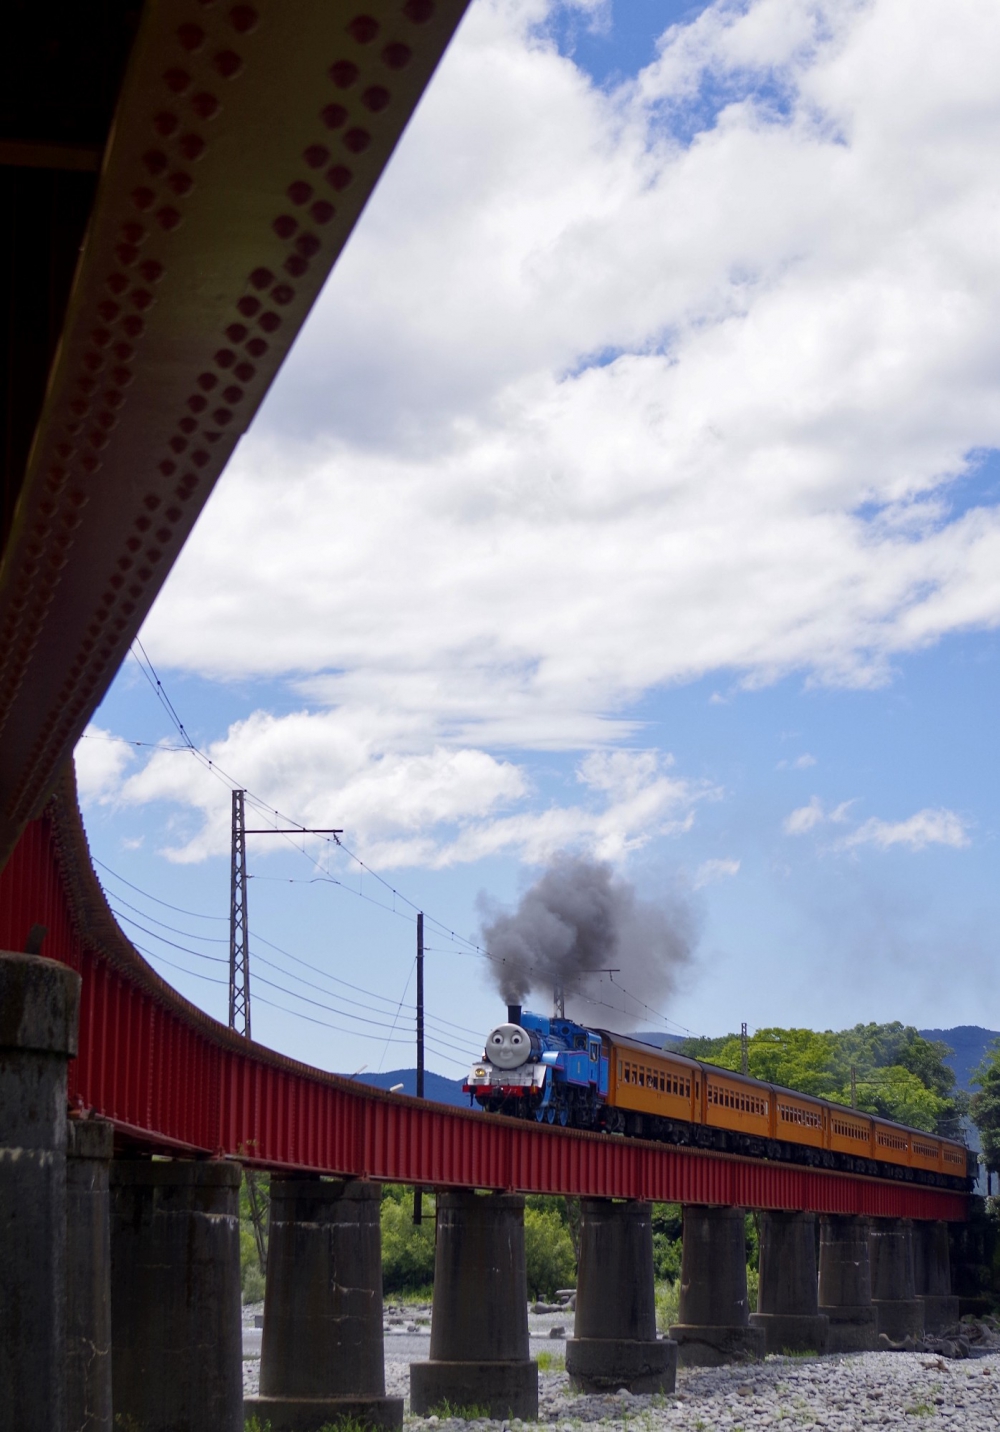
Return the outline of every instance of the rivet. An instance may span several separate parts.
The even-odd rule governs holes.
[[[381,57],[386,66],[393,70],[400,70],[407,65],[412,56],[412,52],[408,46],[400,42],[394,42],[389,44],[383,49]]]
[[[345,124],[348,118],[348,110],[342,105],[335,103],[330,103],[321,110],[320,117],[325,126],[331,130],[339,129]]]
[[[329,169],[325,177],[332,188],[337,192],[341,192],[349,186],[353,179],[353,173],[346,165],[336,164]]]
[[[358,44],[366,44],[372,42],[377,36],[380,29],[379,22],[371,16],[365,15],[359,15],[352,20],[347,27],[348,31]]]
[[[348,60],[340,60],[331,65],[328,72],[332,81],[338,88],[345,89],[351,86],[358,78],[360,71],[356,64]]]
[[[353,127],[344,134],[343,141],[345,146],[351,153],[358,154],[364,152],[369,146],[371,142],[371,135],[361,127]]]
[[[287,191],[287,195],[294,204],[301,205],[306,203],[312,197],[313,191],[312,185],[307,182],[302,180],[298,180],[289,185]]]
[[[239,74],[243,66],[243,61],[237,53],[231,50],[224,50],[215,54],[212,61],[214,68],[224,79],[232,79]]]
[[[178,27],[177,36],[178,40],[182,47],[189,52],[195,52],[201,47],[205,38],[205,32],[197,24],[187,23]]]
[[[256,26],[259,18],[256,10],[248,5],[238,5],[229,11],[230,21],[237,32],[243,34],[251,32]]]
[[[164,73],[163,79],[168,88],[174,93],[180,94],[186,92],[191,82],[190,75],[180,68],[173,68]]]
[[[362,104],[372,113],[380,113],[389,105],[391,97],[390,92],[382,86],[374,85],[364,91],[361,97]]]
[[[209,92],[201,92],[193,97],[191,103],[194,110],[201,118],[207,120],[215,117],[221,106],[217,98]]]

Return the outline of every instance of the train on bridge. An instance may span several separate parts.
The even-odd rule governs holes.
[[[696,1060],[561,1017],[538,1016],[509,1005],[507,1022],[489,1032],[482,1057],[471,1069],[464,1089],[486,1110],[545,1122],[644,1138],[751,1157],[970,1192],[976,1172],[973,1154],[961,1143]]]

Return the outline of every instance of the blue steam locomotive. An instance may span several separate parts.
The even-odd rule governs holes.
[[[560,1016],[547,1017],[521,1011],[520,1005],[508,1005],[508,1021],[494,1028],[487,1037],[483,1060],[472,1067],[464,1088],[485,1109],[565,1126],[570,1123],[585,1127],[600,1127],[609,1088],[609,1055],[600,1033]]]

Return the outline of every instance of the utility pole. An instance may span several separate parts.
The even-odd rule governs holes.
[[[251,1036],[251,1018],[246,850],[245,791],[237,788],[232,794],[229,1008],[229,1027],[249,1040]],[[253,1168],[246,1167],[245,1174],[251,1219],[261,1272],[266,1275],[266,1247],[265,1234],[269,1202]],[[342,830],[269,830],[250,830],[254,834],[325,834],[337,837]]]
[[[747,1023],[743,1022],[741,1026],[741,1034],[740,1038],[741,1046],[741,1069],[744,1076],[748,1076],[749,1072],[748,1051],[748,1042]]]
[[[424,916],[422,911],[417,913],[416,992],[416,1097],[424,1098]]]
[[[417,915],[416,986],[416,1097],[424,1098],[424,918],[422,910]],[[418,1226],[422,1221],[422,1189],[415,1186],[413,1197],[413,1223]]]
[[[852,1064],[850,1070],[851,1092],[851,1107],[857,1110],[857,1089],[856,1066]]]
[[[231,866],[229,1005],[229,1027],[249,1039],[251,1034],[246,857],[245,790],[237,789],[232,791],[232,833]]]
[[[560,984],[554,987],[553,994],[553,1011],[554,1017],[561,1019],[565,1019],[565,1000],[564,987]]]

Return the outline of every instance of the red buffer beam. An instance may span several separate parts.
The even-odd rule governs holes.
[[[71,1097],[116,1123],[120,1136],[163,1151],[235,1157],[263,1166],[441,1186],[468,1187],[954,1221],[966,1218],[967,1198],[955,1193],[557,1128],[445,1107],[372,1089],[307,1067],[240,1038],[179,996],[139,956],[114,921],[93,871],[71,778],[65,779],[42,818],[29,825],[0,879],[0,947],[21,949],[32,924],[47,925],[45,954],[77,968],[83,977],[79,1056],[71,1070]]]

